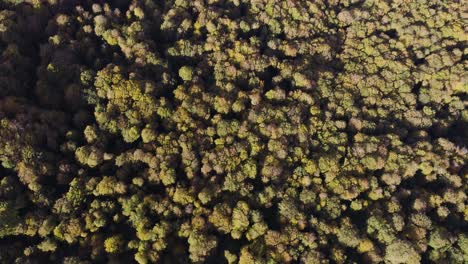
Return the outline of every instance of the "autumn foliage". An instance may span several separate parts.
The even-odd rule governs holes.
[[[196,0],[38,1],[0,0],[0,263],[53,263],[76,264],[105,263],[205,263],[252,264],[295,263],[372,263],[403,264],[468,262],[468,149],[468,81],[466,5],[463,1],[343,0]]]

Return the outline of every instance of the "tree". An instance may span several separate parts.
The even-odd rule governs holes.
[[[124,242],[123,238],[119,235],[115,235],[108,238],[104,241],[104,247],[107,253],[116,253],[123,250]]]
[[[420,263],[421,258],[417,251],[411,246],[411,244],[406,241],[395,240],[393,243],[386,247],[385,254],[385,261],[392,264],[403,263]]]

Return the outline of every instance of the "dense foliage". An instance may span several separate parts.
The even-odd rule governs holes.
[[[148,0],[118,1],[1,0],[0,13],[0,263],[227,263],[231,264],[316,263],[468,263],[467,145],[468,139],[467,2],[456,0]]]

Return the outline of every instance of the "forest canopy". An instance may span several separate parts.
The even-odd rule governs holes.
[[[153,0],[81,1],[69,0],[0,0],[0,263],[34,264],[39,263],[87,264],[96,263],[187,263],[268,264],[365,263],[406,264],[429,263],[468,263],[468,126],[468,31],[466,2],[457,0]]]

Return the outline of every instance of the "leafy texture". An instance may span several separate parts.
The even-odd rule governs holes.
[[[468,137],[466,4],[462,1],[332,0],[204,0],[34,1],[0,0],[0,263],[239,263],[244,264],[307,263],[468,263],[467,150]]]

